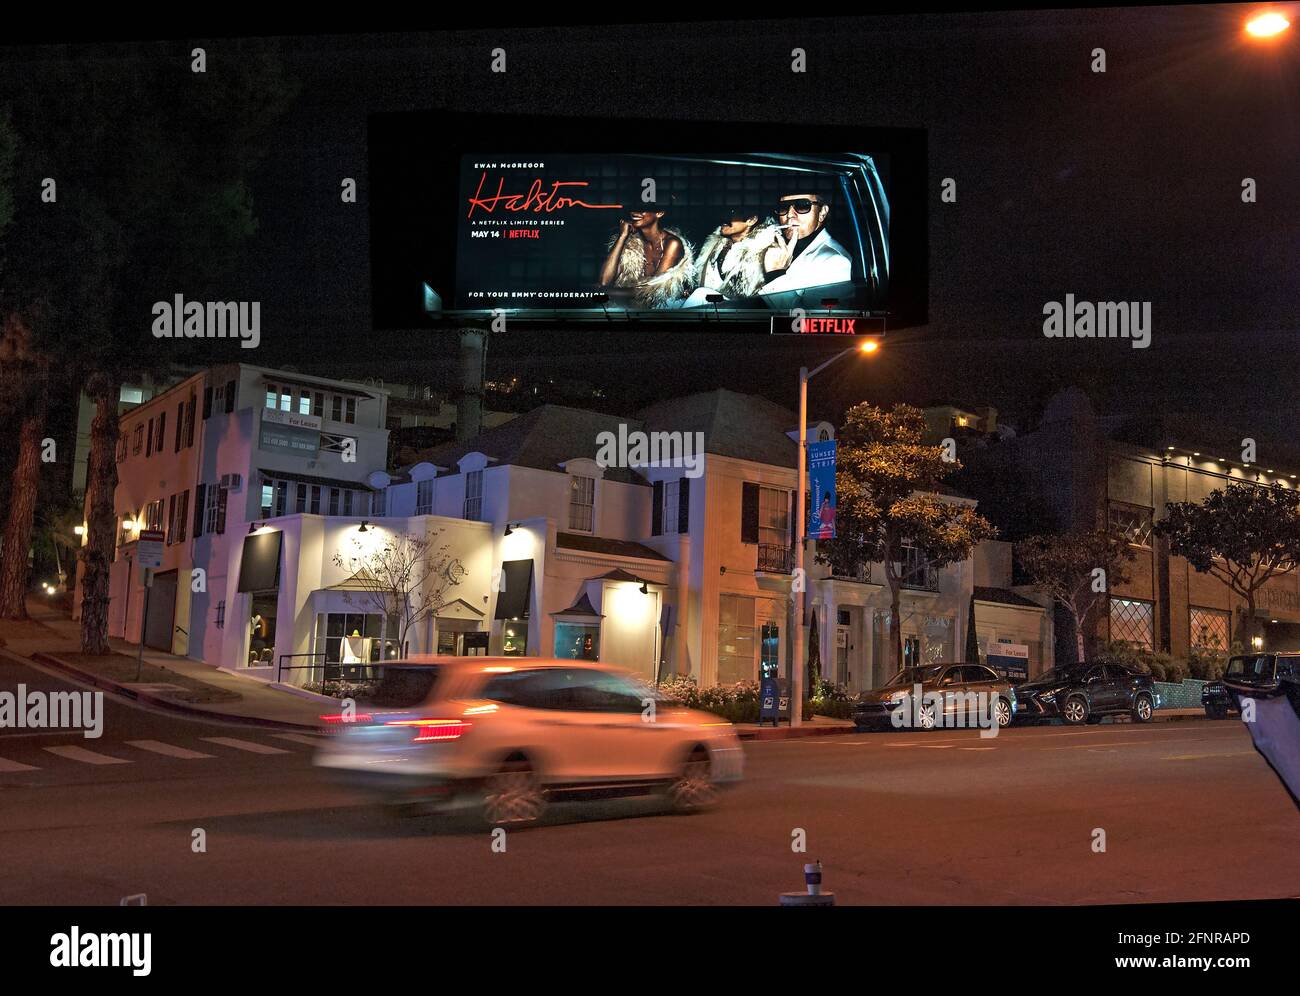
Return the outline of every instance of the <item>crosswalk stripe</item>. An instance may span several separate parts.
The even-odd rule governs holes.
[[[321,737],[315,737],[303,734],[288,733],[286,734],[273,734],[274,737],[281,740],[313,746],[319,746],[324,742],[325,738]]]
[[[38,768],[17,762],[8,760],[4,758],[0,758],[0,772],[13,772],[39,770]]]
[[[153,740],[134,740],[125,742],[130,746],[158,754],[183,759],[198,759],[211,758],[212,755],[169,744]]]
[[[208,742],[252,753],[263,754],[281,754],[290,752],[276,747],[250,741],[227,737],[206,737],[200,738]]]
[[[46,752],[78,762],[94,765],[129,764],[131,761],[99,753],[75,746],[61,746],[41,748]]]

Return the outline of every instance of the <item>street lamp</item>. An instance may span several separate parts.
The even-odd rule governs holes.
[[[796,577],[801,585],[794,630],[795,642],[794,666],[791,678],[791,726],[802,725],[803,686],[806,667],[805,652],[804,622],[806,614],[807,582],[804,572],[804,551],[806,536],[807,517],[805,493],[805,481],[807,473],[807,386],[809,380],[840,359],[852,353],[872,354],[879,350],[880,342],[874,338],[868,338],[859,344],[844,350],[810,371],[804,366],[799,371],[799,433],[797,475],[797,523],[795,537]]]
[[[1290,22],[1281,12],[1274,10],[1269,10],[1256,15],[1245,24],[1245,31],[1251,36],[1257,38],[1271,38],[1281,34],[1289,28]]]

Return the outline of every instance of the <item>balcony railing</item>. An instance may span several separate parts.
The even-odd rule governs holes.
[[[902,584],[904,588],[928,591],[939,591],[939,570],[927,564],[917,565],[899,564],[899,570],[904,571]]]
[[[793,551],[791,547],[783,545],[767,544],[758,544],[757,569],[764,572],[790,574],[793,568]]]

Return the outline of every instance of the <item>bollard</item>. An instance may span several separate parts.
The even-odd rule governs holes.
[[[820,860],[804,865],[804,874],[806,886],[806,892],[781,893],[780,898],[780,906],[834,906],[834,892],[822,892],[822,866]]]

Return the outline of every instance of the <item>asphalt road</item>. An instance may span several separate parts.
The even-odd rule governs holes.
[[[973,731],[849,735],[747,745],[747,777],[709,814],[669,816],[655,799],[554,806],[542,825],[508,832],[504,854],[493,851],[491,834],[433,817],[394,820],[355,792],[323,782],[311,765],[311,736],[194,721],[109,701],[104,737],[89,741],[75,733],[0,732],[0,904],[117,904],[123,896],[145,893],[149,904],[547,903],[774,904],[780,892],[802,888],[802,861],[819,858],[839,903],[1044,904],[1176,901],[1300,897],[1300,815],[1237,720],[1020,729],[984,741]],[[0,690],[20,682],[51,689],[73,685],[0,659]],[[806,834],[807,854],[791,852],[792,834]],[[192,850],[195,829],[204,830],[206,853]],[[1105,831],[1105,852],[1093,851],[1097,829]]]

